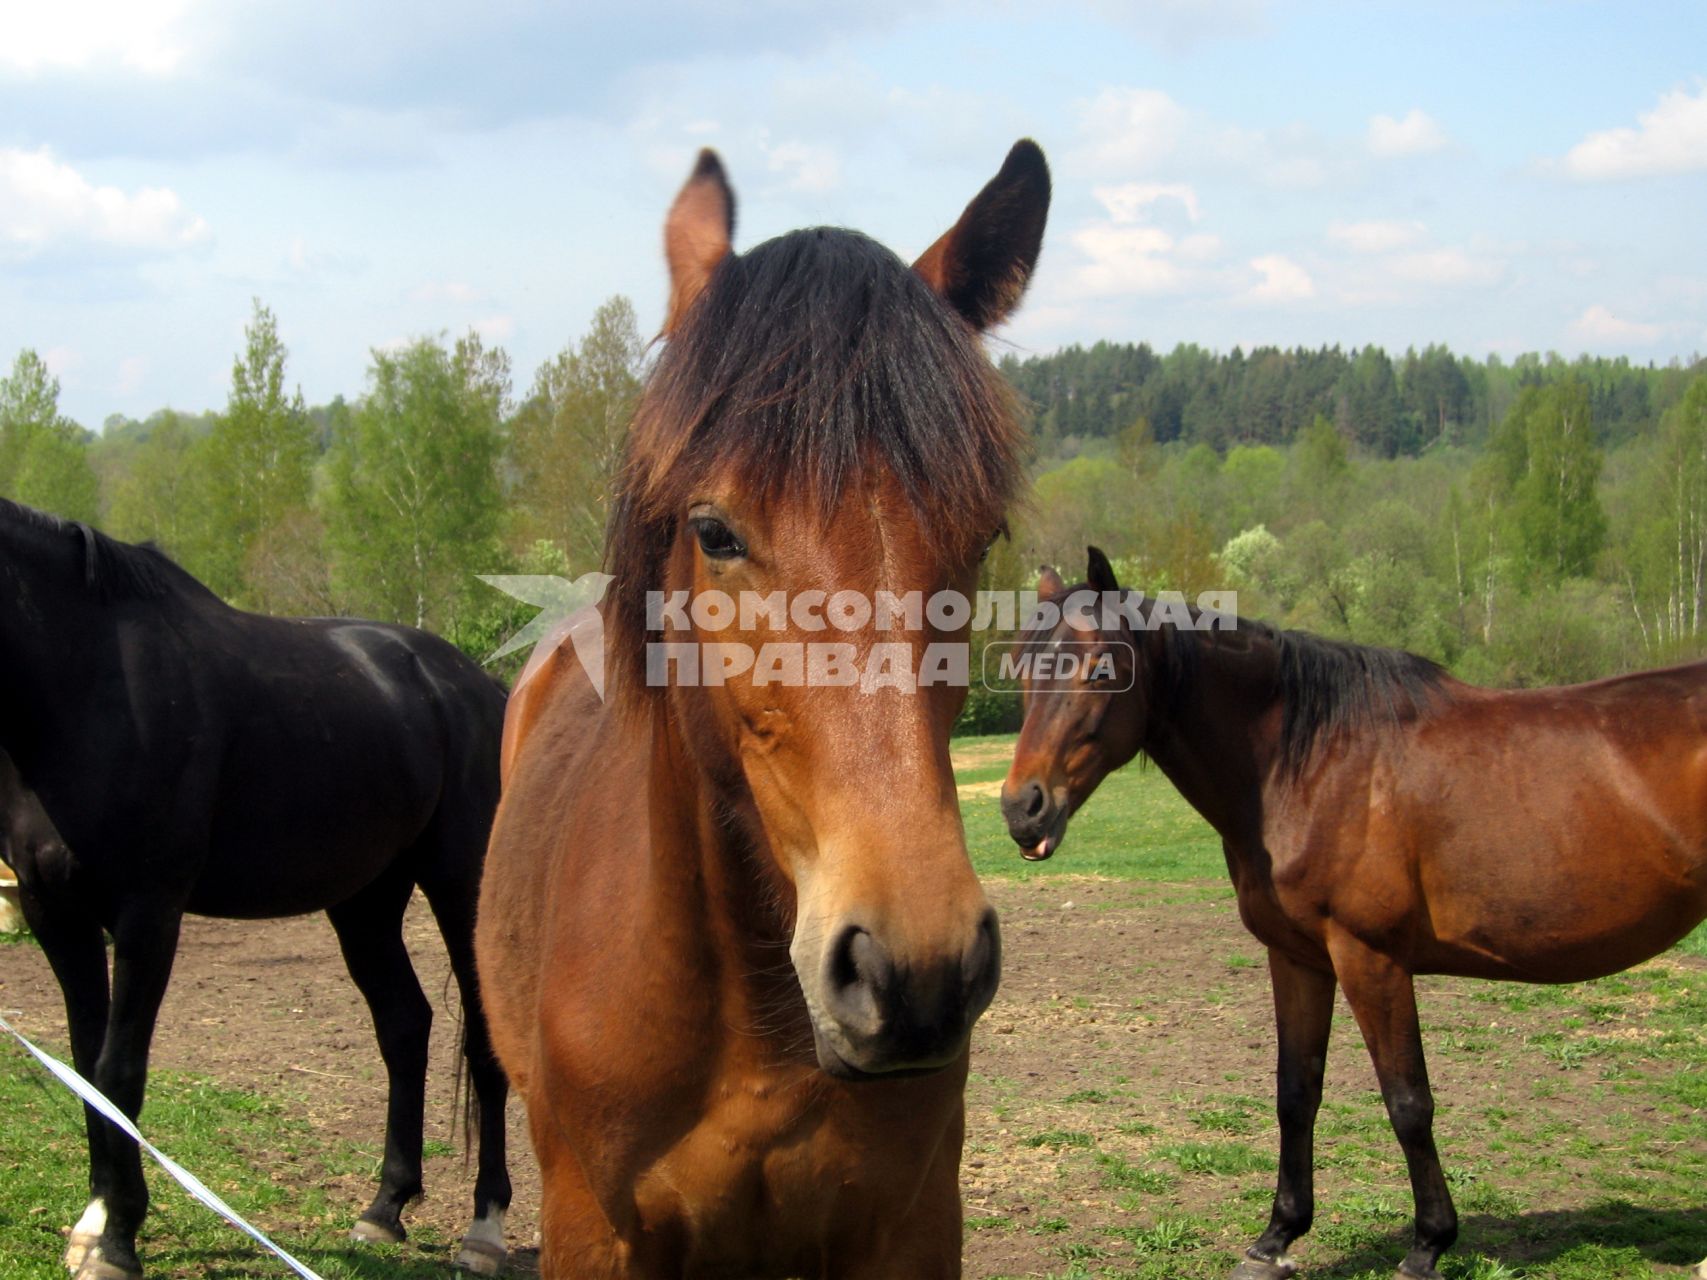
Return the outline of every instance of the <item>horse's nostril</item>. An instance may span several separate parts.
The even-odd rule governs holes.
[[[875,1032],[882,1022],[882,996],[891,982],[891,964],[883,948],[867,930],[857,924],[844,927],[831,948],[826,963],[829,1006],[834,1015],[845,1024],[869,1034]]]
[[[1001,965],[1001,948],[999,923],[994,909],[986,908],[980,920],[979,927],[973,943],[963,959],[962,973],[967,1011],[971,1018],[976,1018],[989,1003],[999,982]]]
[[[1039,783],[1033,782],[1028,787],[1025,796],[1025,812],[1027,817],[1035,818],[1042,813],[1046,800],[1045,791]]]

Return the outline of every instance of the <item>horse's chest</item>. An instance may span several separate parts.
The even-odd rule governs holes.
[[[851,1139],[843,1118],[814,1098],[813,1088],[740,1085],[717,1090],[701,1121],[639,1178],[633,1192],[643,1237],[681,1242],[689,1274],[709,1276],[776,1277],[819,1274],[825,1255],[845,1233],[846,1223],[875,1213],[881,1221],[887,1200],[914,1195],[916,1179],[930,1162],[929,1153],[913,1153],[918,1162],[885,1158]],[[873,1172],[884,1168],[894,1176],[878,1179]]]

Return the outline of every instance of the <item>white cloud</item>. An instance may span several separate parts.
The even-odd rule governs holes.
[[[47,147],[36,150],[0,149],[0,240],[32,251],[60,240],[78,240],[136,250],[171,250],[191,245],[208,238],[206,221],[186,210],[176,193],[166,188],[142,187],[129,194],[113,186],[95,186],[73,168],[56,160]]]
[[[149,360],[140,356],[130,356],[119,360],[114,391],[120,395],[130,395],[139,390],[145,379],[149,369]]]
[[[1389,272],[1398,279],[1419,284],[1452,285],[1491,283],[1503,273],[1503,263],[1495,259],[1475,256],[1460,248],[1447,246],[1398,255],[1387,262]]]
[[[177,28],[191,6],[188,0],[55,0],[51,3],[8,4],[4,11],[4,39],[0,41],[0,64],[31,75],[44,70],[80,70],[103,63],[114,63],[155,76],[169,75],[181,65],[187,51]]]
[[[1185,273],[1172,257],[1176,247],[1174,238],[1159,228],[1096,222],[1073,233],[1071,240],[1087,260],[1074,272],[1074,283],[1083,296],[1166,293],[1180,290],[1185,282]]]
[[[1188,112],[1161,90],[1111,87],[1077,104],[1082,141],[1073,157],[1089,171],[1112,176],[1149,169],[1173,152],[1188,123]]]
[[[1213,42],[1261,35],[1268,30],[1269,0],[1149,0],[1143,4],[1133,4],[1128,0],[1091,0],[1091,8],[1105,19],[1119,25],[1138,39],[1176,53],[1188,52]]]
[[[1131,183],[1093,188],[1093,194],[1109,216],[1084,224],[1069,237],[1084,259],[1072,275],[1072,286],[1080,297],[1182,293],[1192,281],[1190,266],[1208,261],[1220,253],[1221,241],[1215,234],[1197,232],[1180,237],[1163,228],[1147,224],[1160,202],[1178,206],[1190,224],[1200,221],[1202,213],[1195,190],[1187,184]]]
[[[1430,153],[1444,149],[1448,140],[1438,123],[1420,109],[1413,109],[1400,119],[1385,115],[1375,115],[1369,122],[1367,137],[1368,150],[1374,155],[1385,159]]]
[[[1243,296],[1246,301],[1267,304],[1289,303],[1314,297],[1316,290],[1313,280],[1304,268],[1284,255],[1270,254],[1251,259],[1248,265],[1264,277],[1261,281],[1247,290]]]
[[[1106,209],[1112,221],[1118,224],[1134,223],[1142,220],[1144,213],[1159,200],[1177,201],[1193,224],[1201,220],[1201,211],[1195,191],[1191,186],[1183,184],[1129,183],[1116,186],[1100,186],[1093,188],[1093,195]]]
[[[1184,259],[1195,262],[1207,262],[1219,256],[1222,249],[1222,242],[1219,236],[1209,233],[1198,233],[1182,237],[1177,246],[1179,254]]]
[[[1328,228],[1327,237],[1336,244],[1354,253],[1361,254],[1388,253],[1420,243],[1426,236],[1426,229],[1420,221],[1379,220],[1335,221]]]
[[[1202,138],[1193,140],[1192,149],[1216,160],[1223,169],[1271,187],[1290,190],[1317,188],[1327,183],[1334,171],[1343,169],[1342,158],[1331,153],[1327,146],[1306,128],[1295,124],[1270,129],[1252,130],[1233,126],[1203,131]]]
[[[41,353],[41,358],[49,373],[55,377],[62,377],[82,363],[80,354],[69,346],[57,345]]]
[[[1573,334],[1580,340],[1624,345],[1646,345],[1657,341],[1664,333],[1663,325],[1634,321],[1616,316],[1605,305],[1595,304],[1587,308],[1571,327]]]
[[[420,304],[447,302],[461,304],[470,304],[485,300],[486,294],[476,287],[461,281],[433,281],[418,286],[409,292],[409,302]]]
[[[786,141],[773,145],[761,139],[759,145],[766,155],[769,172],[782,175],[785,189],[808,194],[820,194],[837,189],[841,180],[840,163],[835,152],[828,147],[797,141]]]
[[[1707,83],[1702,83],[1694,96],[1680,89],[1664,94],[1655,108],[1638,116],[1638,128],[1621,127],[1591,133],[1566,154],[1563,166],[1570,175],[1581,180],[1605,180],[1693,172],[1707,170]]]
[[[494,314],[476,320],[472,326],[485,343],[498,344],[508,341],[516,332],[516,319],[512,314]]]

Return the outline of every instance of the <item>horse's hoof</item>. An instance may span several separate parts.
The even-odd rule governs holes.
[[[100,1257],[98,1252],[90,1252],[83,1260],[74,1273],[73,1280],[142,1280],[142,1270],[128,1270],[111,1263]]]
[[[375,1243],[392,1244],[401,1243],[406,1238],[404,1233],[362,1217],[351,1229],[350,1236],[351,1240],[360,1243]]]
[[[1295,1264],[1284,1256],[1274,1261],[1247,1256],[1230,1275],[1229,1280],[1284,1280],[1294,1274],[1297,1269]]]
[[[95,1234],[74,1232],[69,1237],[68,1246],[63,1259],[63,1263],[67,1270],[74,1274],[80,1270],[89,1252],[99,1241],[99,1236]]]
[[[465,1237],[455,1264],[457,1268],[481,1276],[495,1276],[500,1274],[508,1252],[502,1245],[470,1237]]]

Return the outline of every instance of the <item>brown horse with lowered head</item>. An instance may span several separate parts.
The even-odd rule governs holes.
[[[1432,1136],[1432,1109],[1412,980],[1420,972],[1542,983],[1574,982],[1617,972],[1671,947],[1707,915],[1707,662],[1562,688],[1502,692],[1464,685],[1424,658],[1187,610],[1192,625],[1176,625],[1159,605],[1122,592],[1107,558],[1092,547],[1086,587],[1069,592],[1049,570],[1039,589],[1063,611],[1026,634],[1027,652],[1082,644],[1072,676],[1027,684],[1025,721],[1001,800],[1011,833],[1030,858],[1051,856],[1070,818],[1108,773],[1143,751],[1221,835],[1244,924],[1268,949],[1278,1029],[1279,1176],[1270,1224],[1233,1273],[1234,1280],[1279,1280],[1295,1270],[1284,1251],[1313,1221],[1312,1147],[1336,984],[1342,987],[1373,1060],[1381,1091],[1409,1170],[1416,1210],[1414,1241],[1399,1276],[1432,1280],[1458,1225]],[[1091,600],[1121,601],[1105,617]]]
[[[606,548],[613,581],[603,606],[611,706],[566,644],[537,656],[509,704],[504,789],[483,882],[477,935],[481,983],[501,1061],[525,1100],[543,1178],[542,1273],[549,1277],[951,1277],[960,1275],[959,1168],[969,1033],[999,981],[998,927],[965,852],[947,743],[965,689],[951,680],[904,687],[838,675],[924,665],[929,649],[964,646],[966,629],[882,630],[846,611],[828,627],[826,599],[969,590],[1019,479],[1020,430],[977,335],[1017,305],[1039,251],[1050,187],[1041,151],[1025,140],[952,228],[911,268],[860,234],[819,227],[731,253],[734,200],[715,154],[705,151],[665,224],[672,291],[666,345],[636,414]],[[699,605],[718,596],[745,602],[725,627]],[[746,604],[777,597],[788,607],[764,618]],[[670,616],[657,602],[692,598],[692,611]]]

